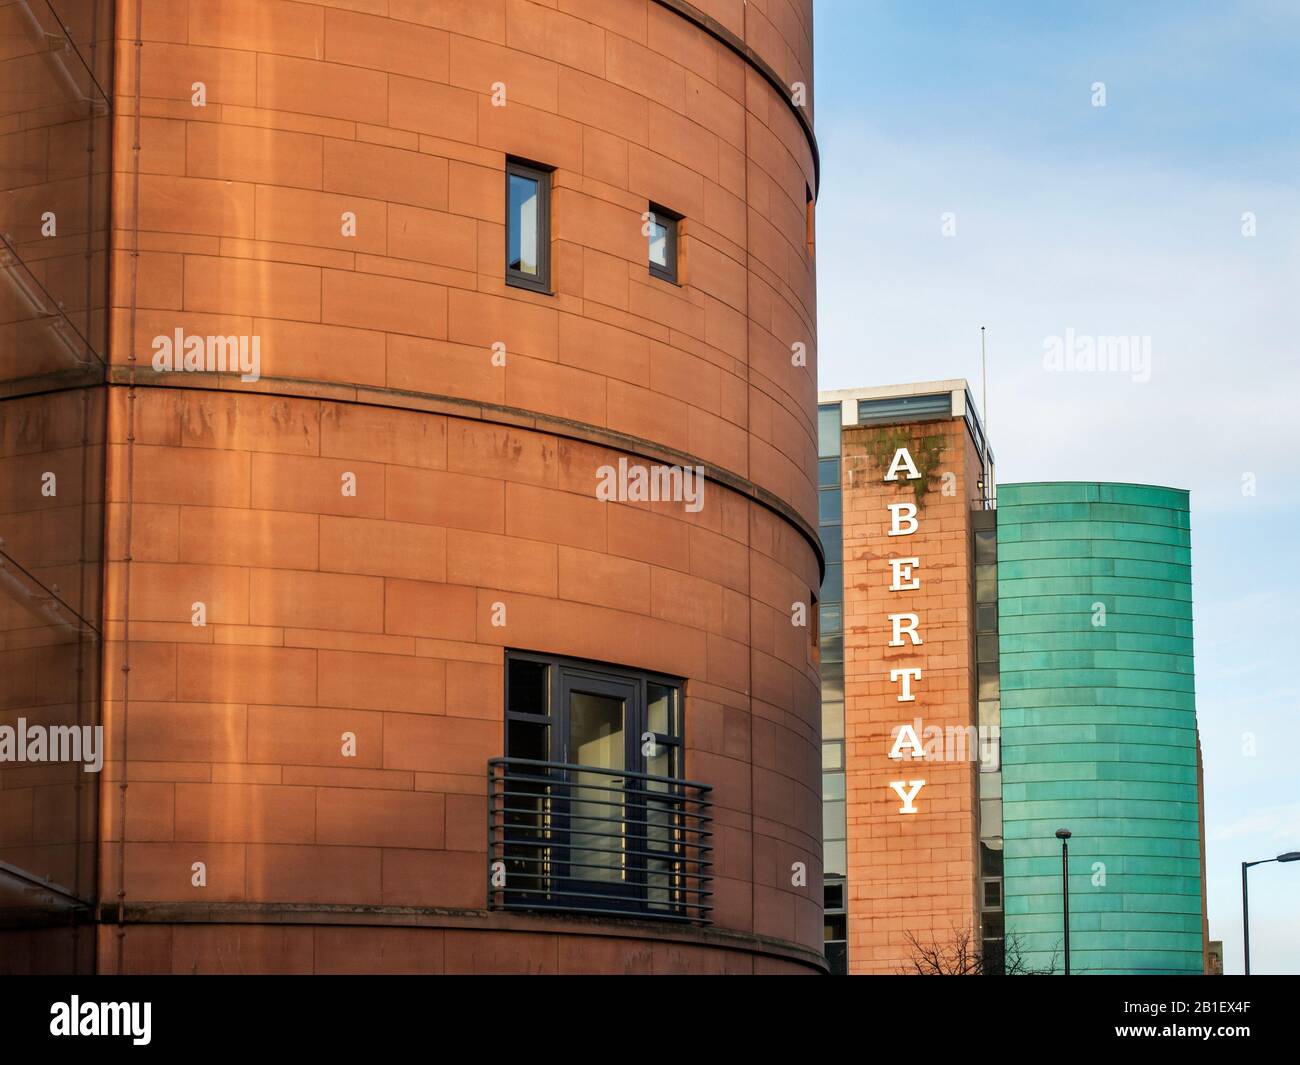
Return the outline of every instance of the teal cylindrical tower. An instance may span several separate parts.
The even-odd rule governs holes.
[[[1027,967],[1061,971],[1063,959],[1061,847],[1055,830],[1068,827],[1071,970],[1075,973],[1200,973],[1202,968],[1202,885],[1197,727],[1195,714],[1188,492],[1164,487],[1098,483],[1041,483],[998,486],[998,575],[1004,837],[1004,905],[1008,952],[1017,944]]]

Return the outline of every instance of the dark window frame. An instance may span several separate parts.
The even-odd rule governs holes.
[[[553,171],[538,164],[510,157],[506,160],[504,189],[505,201],[504,252],[505,281],[507,285],[551,295],[550,267],[551,263],[550,247],[551,235],[551,195]],[[537,225],[538,257],[538,271],[536,277],[514,268],[510,265],[510,240],[513,221],[510,200],[511,177],[517,175],[537,182],[539,205]]]
[[[505,763],[513,761],[522,773],[504,816],[515,815],[506,830],[527,841],[524,851],[546,838],[544,874],[523,874],[523,887],[513,901],[516,908],[629,914],[686,918],[704,896],[684,891],[684,849],[700,844],[682,842],[684,819],[673,812],[692,786],[685,774],[684,679],[659,673],[534,652],[506,650],[504,671]],[[577,810],[587,798],[575,788],[592,787],[597,794],[609,790],[601,785],[580,784],[584,772],[569,750],[572,725],[568,697],[574,691],[603,694],[626,700],[622,759],[626,770],[637,778],[613,809],[594,815]],[[591,836],[590,824],[621,816],[623,837],[631,849],[616,865],[620,875],[608,881],[575,871],[603,852],[609,841]],[[544,713],[512,709],[511,675],[517,662],[545,666]],[[546,765],[512,753],[512,725],[541,725],[547,727]],[[650,694],[655,687],[667,691],[670,700],[664,732],[652,727]],[[648,733],[658,754],[667,754],[668,772],[652,776],[643,744]],[[521,859],[507,842],[504,854],[507,864]],[[529,794],[536,794],[535,809],[529,809]],[[508,908],[513,900],[509,888],[505,893]]]
[[[649,249],[650,235],[647,235],[647,258],[648,268],[651,275],[674,285],[679,285],[680,267],[679,253],[680,241],[680,225],[683,220],[682,216],[660,205],[651,202],[648,206],[648,213],[654,218],[655,222],[664,226],[666,233],[665,241],[668,266],[661,266],[649,259]]]
[[[628,711],[628,772],[648,773],[645,756],[641,753],[644,734],[650,733],[657,747],[668,747],[673,752],[671,779],[686,780],[684,680],[664,674],[555,655],[524,651],[508,650],[505,656],[504,700],[505,718],[504,750],[510,758],[510,722],[515,719],[523,723],[544,724],[548,727],[549,761],[570,764],[567,714],[563,713],[563,698],[567,680],[575,677],[634,685],[635,693]],[[511,661],[526,661],[548,666],[548,713],[540,715],[511,711],[510,666]],[[674,693],[669,732],[663,733],[650,729],[648,689],[652,684],[667,688]]]

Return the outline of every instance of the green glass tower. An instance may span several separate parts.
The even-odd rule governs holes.
[[[1062,970],[1063,948],[1061,844],[1055,830],[1068,828],[1071,973],[1198,973],[1202,971],[1202,867],[1193,658],[1188,492],[1162,487],[1094,482],[999,485],[997,507],[999,632],[1004,834],[1004,903],[1008,953],[1016,944],[1027,968]]]

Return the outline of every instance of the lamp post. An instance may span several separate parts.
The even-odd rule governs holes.
[[[1062,844],[1062,880],[1063,902],[1064,954],[1064,975],[1070,975],[1070,936],[1069,913],[1068,862],[1068,842],[1072,834],[1070,830],[1063,828],[1057,830],[1055,834]]]
[[[1300,851],[1293,851],[1284,853],[1274,858],[1241,863],[1242,877],[1243,933],[1244,943],[1244,963],[1245,975],[1250,975],[1250,949],[1248,903],[1248,870],[1253,866],[1275,862],[1284,863],[1300,861]]]

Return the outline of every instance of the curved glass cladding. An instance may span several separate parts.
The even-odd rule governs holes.
[[[1061,846],[1055,830],[1070,829],[1069,865],[1072,973],[1193,973],[1202,971],[1201,867],[1193,663],[1188,493],[1138,484],[1044,483],[999,486],[998,539],[1006,932],[1031,968],[1062,968]]]

